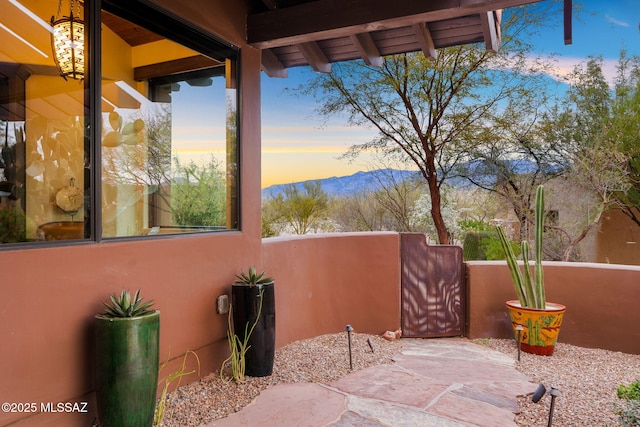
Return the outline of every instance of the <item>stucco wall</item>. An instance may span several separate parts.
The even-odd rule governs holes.
[[[263,263],[269,275],[276,279],[277,348],[296,340],[344,331],[347,324],[351,324],[356,332],[380,334],[387,330],[395,330],[400,324],[399,234],[393,233],[346,233],[342,234],[295,237],[283,237],[263,239]]]
[[[0,337],[2,343],[0,395],[8,402],[67,402],[90,401],[90,414],[45,414],[23,419],[12,426],[87,426],[93,419],[92,380],[92,320],[106,294],[123,288],[142,289],[148,298],[153,298],[161,312],[161,358],[178,357],[187,350],[197,350],[202,364],[202,375],[216,370],[227,353],[225,336],[226,316],[215,314],[215,297],[229,292],[233,275],[252,264],[276,278],[277,347],[305,338],[343,331],[346,324],[352,324],[357,332],[378,334],[397,327],[400,321],[399,256],[399,236],[394,233],[356,233],[256,239],[245,233],[236,232],[212,236],[183,237],[148,241],[120,242],[1,252],[0,267],[10,286],[3,286],[4,301],[0,309]],[[637,308],[640,292],[640,267],[613,265],[545,262],[548,300],[568,306],[559,342],[640,354],[640,313]],[[515,297],[505,262],[469,262],[468,266],[468,337],[512,337],[504,302]],[[25,414],[0,414],[0,425],[5,425]]]
[[[96,243],[69,244],[64,246],[0,251],[0,284],[2,288],[2,301],[0,305],[0,401],[5,402],[42,402],[89,402],[89,413],[69,414],[55,413],[35,415],[27,413],[0,413],[0,426],[46,426],[85,427],[91,425],[96,415],[93,397],[93,348],[92,327],[93,315],[104,310],[101,304],[111,294],[122,289],[141,290],[145,299],[153,299],[161,313],[160,360],[174,359],[160,375],[175,371],[183,353],[189,350],[196,350],[202,364],[202,376],[216,370],[228,353],[226,338],[226,317],[215,313],[216,296],[228,293],[235,274],[249,265],[261,266],[260,186],[260,52],[250,47],[241,46],[241,180],[242,231],[217,234]],[[240,45],[244,37],[245,19],[243,2],[186,2],[188,7],[178,7],[184,2],[164,2],[179,11],[185,19],[200,23],[209,31]]]
[[[564,304],[567,308],[558,341],[590,348],[600,348],[631,353],[640,354],[640,311],[637,306],[640,299],[640,267],[604,264],[548,262],[544,264],[547,301]],[[473,338],[491,337],[512,338],[511,326],[504,303],[508,300],[516,299],[508,269],[505,262],[479,262],[467,262],[468,276],[468,302],[469,310],[468,337]]]

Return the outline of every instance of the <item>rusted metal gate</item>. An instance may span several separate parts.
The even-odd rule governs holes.
[[[427,338],[433,337],[462,336],[465,330],[466,284],[462,249],[458,246],[428,245],[424,234],[412,233],[402,233],[401,238],[401,321],[403,336]]]

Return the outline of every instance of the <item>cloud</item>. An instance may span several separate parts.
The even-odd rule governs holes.
[[[568,83],[571,74],[577,65],[581,64],[585,65],[589,58],[583,57],[560,57],[554,58],[553,62],[555,63],[554,70],[552,77],[564,83]],[[613,87],[617,71],[618,59],[603,59],[602,64],[602,71],[606,81],[610,87]]]
[[[614,18],[608,15],[605,15],[605,17],[606,21],[613,25],[615,25],[623,27],[629,27],[629,24],[626,22],[617,20]]]
[[[571,84],[570,77],[578,64],[585,67],[590,58],[588,57],[572,57],[550,56],[540,56],[527,59],[533,64],[537,64],[540,60],[552,64],[551,69],[546,70],[545,74],[557,81],[564,84]],[[617,70],[618,59],[603,58],[602,63],[602,72],[609,86],[613,88]]]

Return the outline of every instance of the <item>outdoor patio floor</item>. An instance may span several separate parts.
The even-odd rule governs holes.
[[[440,426],[444,427],[463,426],[515,426],[514,415],[517,410],[517,397],[531,393],[538,387],[515,369],[515,361],[506,355],[464,339],[447,338],[443,339],[403,339],[403,351],[392,365],[380,365],[357,371],[328,385],[312,383],[279,384],[264,391],[247,407],[225,418],[209,423],[205,427],[222,426],[359,426]]]

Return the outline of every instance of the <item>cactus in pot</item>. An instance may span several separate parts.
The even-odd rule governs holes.
[[[153,301],[143,302],[139,290],[132,296],[129,291],[122,290],[119,296],[115,294],[109,296],[110,302],[103,303],[107,311],[94,316],[95,326],[95,370],[96,400],[100,427],[148,427],[152,425],[156,403],[158,380],[160,311],[152,308]]]
[[[534,251],[535,257],[535,262],[532,276],[532,269],[528,257],[529,246],[527,240],[521,243],[524,268],[521,270],[516,257],[503,230],[497,227],[501,244],[506,255],[514,287],[519,300],[507,301],[507,306],[515,338],[524,351],[532,354],[552,356],[566,308],[563,304],[550,303],[546,301],[544,278],[542,263],[542,236],[544,229],[544,191],[543,186],[538,186],[536,193],[536,199],[534,223],[535,227]]]
[[[522,307],[526,307],[540,309],[545,309],[546,301],[544,282],[544,274],[542,264],[542,236],[544,229],[544,189],[542,185],[537,187],[536,195],[536,201],[534,217],[535,232],[534,241],[534,249],[535,259],[533,277],[532,275],[528,257],[529,249],[529,244],[525,239],[521,243],[524,267],[523,272],[519,267],[517,258],[502,228],[498,225],[497,229],[500,241],[506,256],[516,294]]]
[[[248,272],[242,272],[236,276],[236,280],[232,285],[233,330],[238,334],[236,339],[231,334],[230,338],[244,344],[239,352],[246,350],[244,365],[246,375],[254,377],[268,376],[272,374],[274,362],[276,325],[275,286],[273,278],[265,276],[265,272],[258,273],[255,268],[250,267]]]

